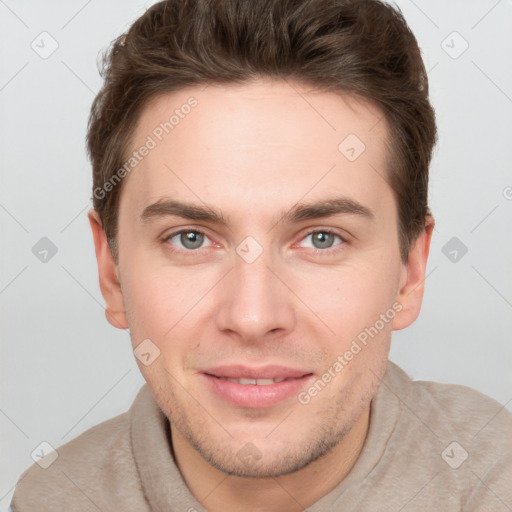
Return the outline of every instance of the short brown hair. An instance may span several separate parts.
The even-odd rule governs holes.
[[[263,77],[295,80],[334,92],[354,94],[371,101],[381,109],[388,124],[391,149],[387,172],[387,178],[397,201],[401,257],[406,261],[412,241],[424,230],[428,210],[428,171],[437,134],[434,111],[429,101],[427,76],[417,42],[399,10],[376,0],[165,0],[152,6],[123,34],[116,39],[103,59],[102,77],[106,81],[92,104],[87,136],[88,152],[93,166],[93,206],[99,213],[107,239],[117,260],[117,217],[122,181],[106,193],[103,187],[122,167],[137,120],[148,101],[157,95],[205,83],[239,83]]]

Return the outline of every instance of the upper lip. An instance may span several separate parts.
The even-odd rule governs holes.
[[[242,365],[225,365],[221,366],[211,367],[201,371],[204,373],[217,377],[238,379],[238,378],[261,379],[294,378],[299,378],[311,374],[311,372],[302,369],[298,369],[277,365],[270,365],[258,367],[250,367]]]

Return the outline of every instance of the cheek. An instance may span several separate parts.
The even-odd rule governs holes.
[[[359,331],[375,323],[377,319],[391,307],[396,297],[397,281],[392,270],[388,267],[386,272],[382,271],[374,264],[365,264],[361,263],[337,268],[321,268],[316,272],[309,272],[303,276],[298,287],[298,294],[311,309],[336,335],[344,339],[357,335]]]
[[[132,266],[131,271],[123,282],[123,296],[132,335],[134,344],[139,337],[154,339],[155,343],[164,338],[165,333],[179,320],[179,316],[183,314],[183,304],[186,300],[187,287],[181,285],[179,280],[171,279],[163,273],[138,271],[136,266]]]
[[[133,345],[147,338],[151,339],[158,347],[167,360],[172,353],[174,360],[183,346],[189,351],[193,349],[197,329],[204,327],[204,310],[212,307],[209,291],[219,278],[210,268],[203,271],[166,266],[143,266],[132,266],[129,274],[126,289],[123,293]]]
[[[160,387],[171,378],[170,375],[177,376],[180,372],[185,354],[185,347],[191,348],[190,343],[181,343],[187,339],[187,335],[183,330],[183,319],[186,312],[184,305],[187,301],[183,295],[188,288],[172,282],[163,275],[138,274],[134,272],[131,277],[125,301],[132,345],[137,358],[137,347],[150,346],[144,352],[149,351],[153,360],[147,366],[141,358],[137,363],[145,380],[158,395],[164,396],[173,390],[167,387],[165,391],[159,391]],[[150,340],[149,345],[145,340]]]

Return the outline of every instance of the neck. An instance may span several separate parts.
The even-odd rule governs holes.
[[[296,472],[277,477],[261,478],[244,478],[226,474],[210,465],[188,442],[175,428],[171,428],[174,453],[178,467],[189,489],[199,502],[211,512],[236,512],[240,510],[251,512],[276,512],[284,510],[295,512],[303,511],[335,488],[348,474],[356,462],[363,447],[370,421],[370,406],[368,406],[358,418],[350,430],[335,447],[322,457]]]

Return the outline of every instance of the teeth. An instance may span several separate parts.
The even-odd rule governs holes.
[[[248,385],[255,385],[257,384],[257,380],[255,379],[245,378],[241,378],[237,380],[239,384]]]
[[[262,385],[260,386],[270,385],[276,383],[283,382],[286,378],[266,379],[261,379],[241,378],[237,379],[233,378],[226,378],[230,382],[236,383],[244,385]]]
[[[274,379],[257,379],[256,383],[258,384],[256,385],[269,385],[275,383]]]

